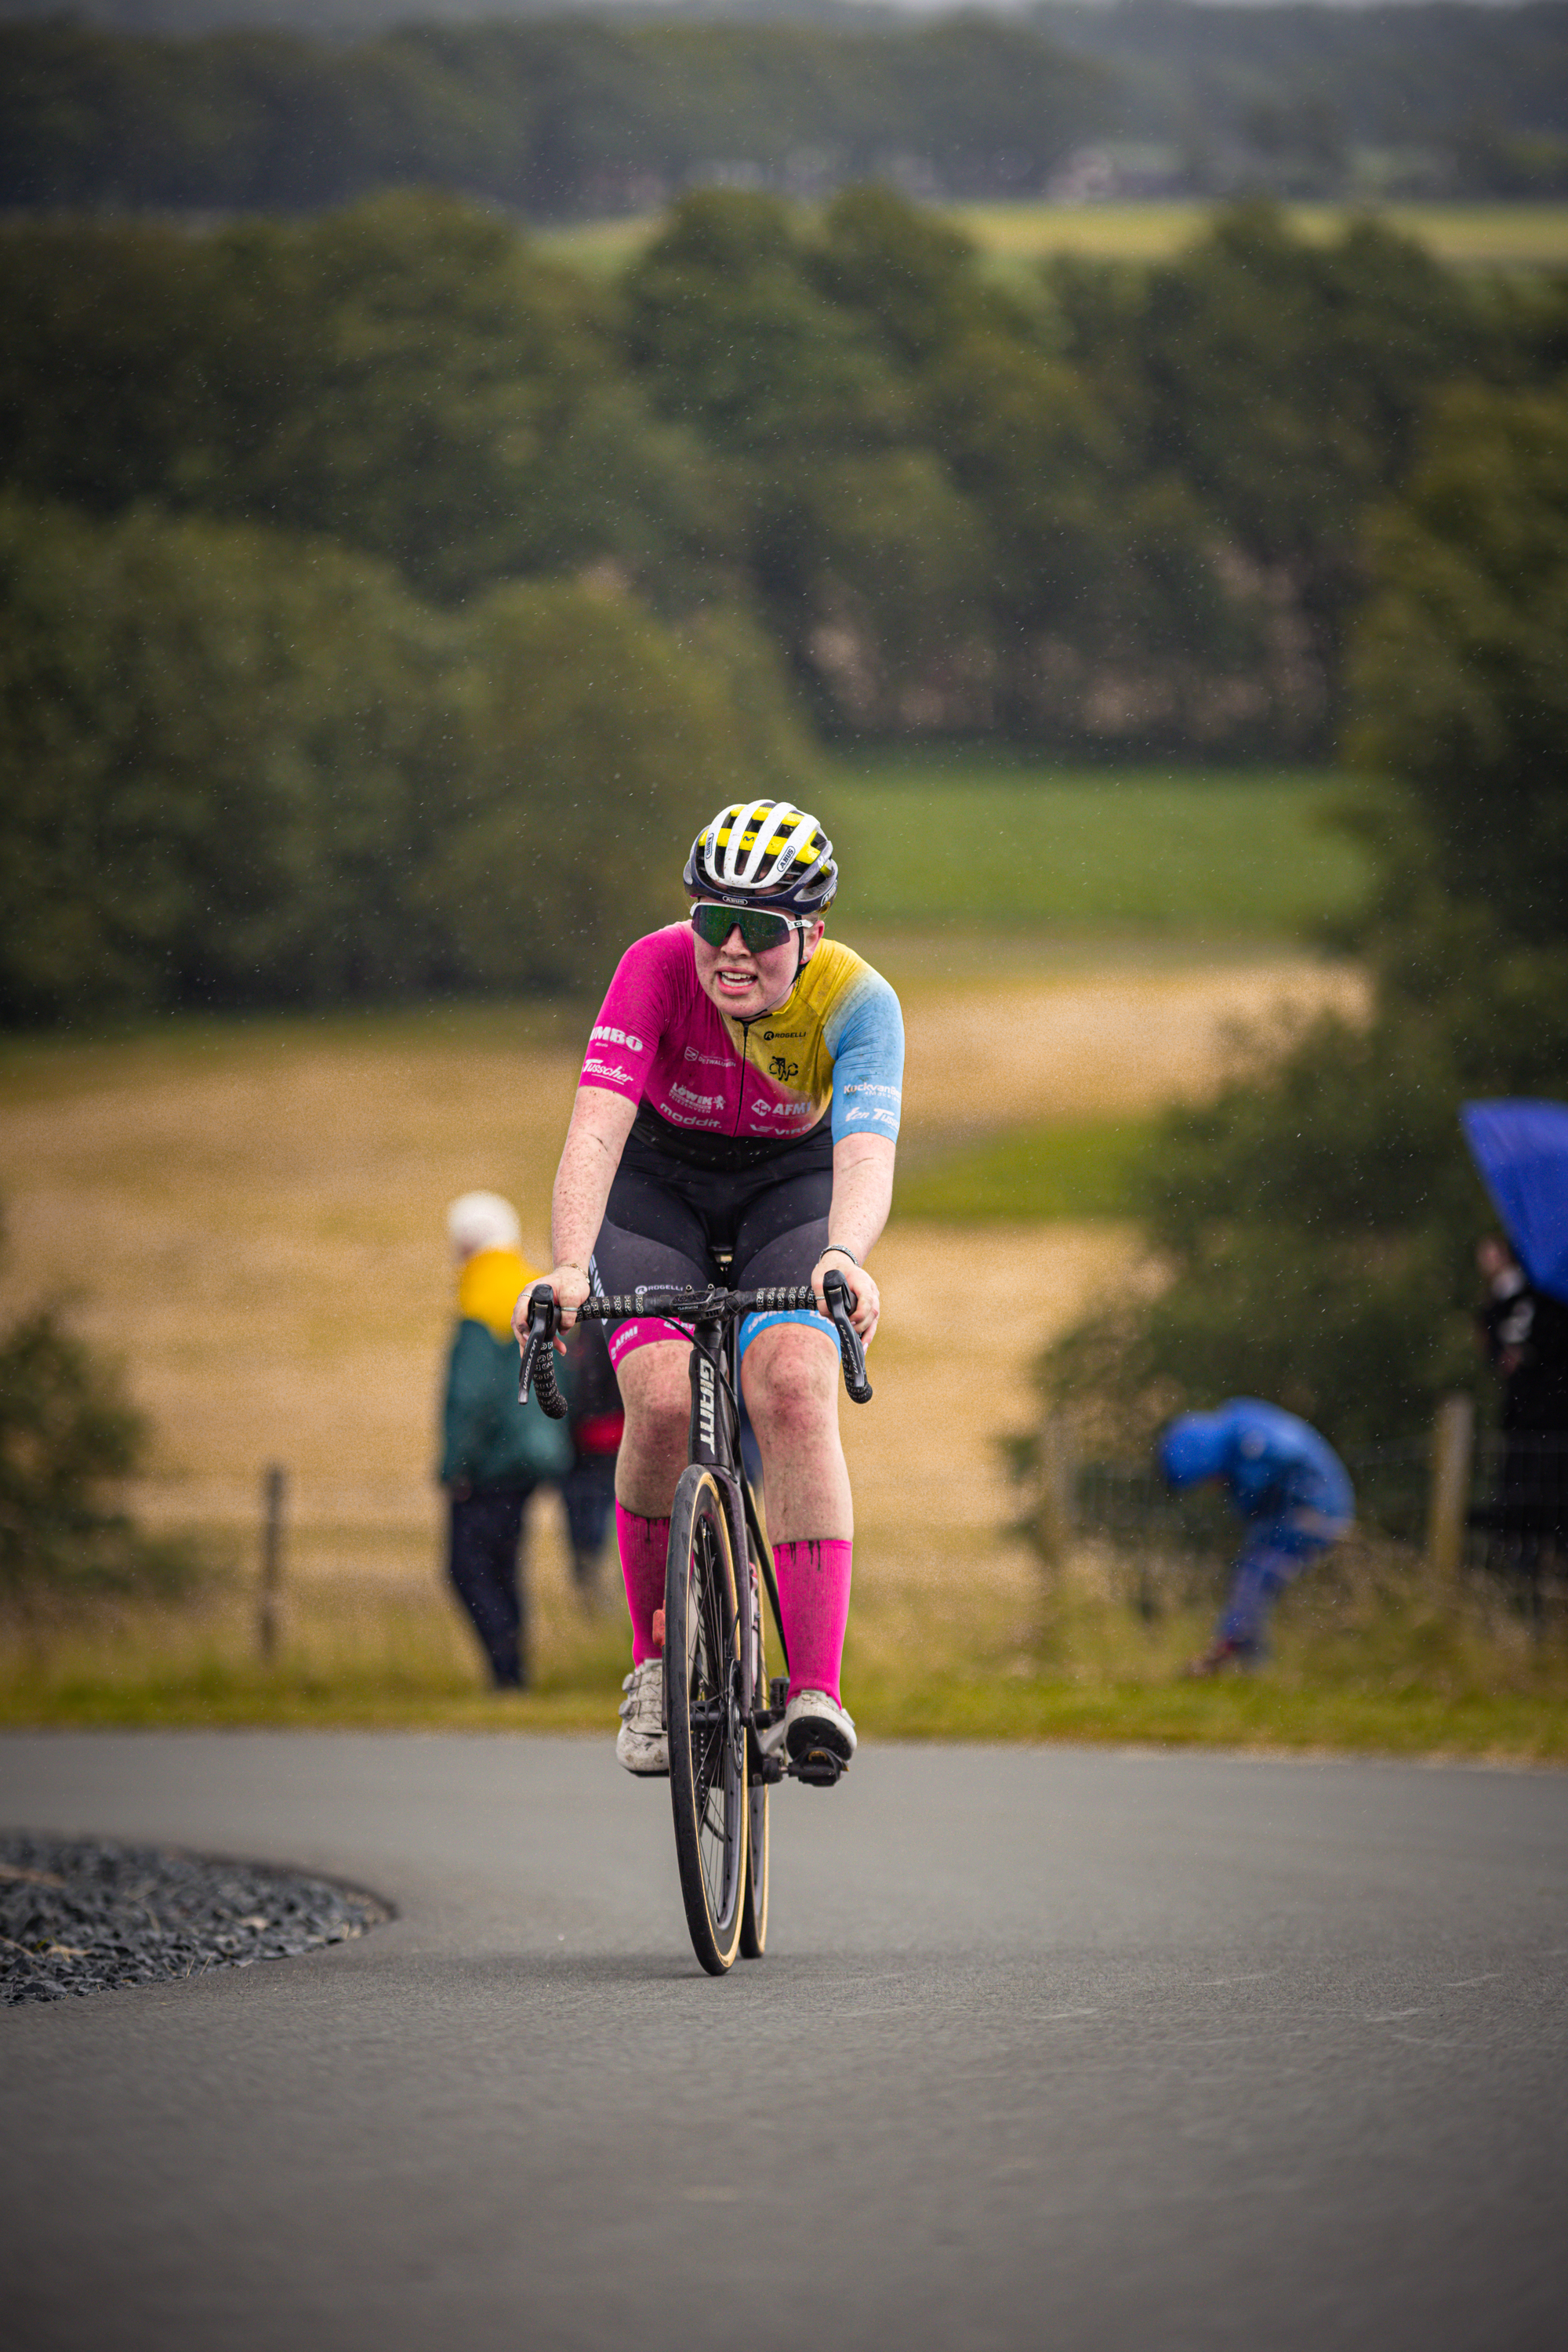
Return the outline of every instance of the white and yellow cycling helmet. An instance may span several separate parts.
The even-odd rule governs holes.
[[[683,874],[684,886],[694,895],[736,901],[764,899],[772,906],[815,917],[824,913],[837,892],[838,876],[831,844],[815,818],[786,801],[763,800],[728,805],[695,840]]]

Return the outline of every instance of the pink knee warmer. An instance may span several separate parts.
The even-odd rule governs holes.
[[[852,1540],[826,1538],[777,1543],[773,1555],[790,1661],[790,1696],[807,1688],[822,1690],[840,1703],[841,1664],[851,1585]]]
[[[668,1517],[650,1518],[629,1513],[617,1500],[616,1507],[616,1535],[633,1634],[633,1654],[635,1665],[660,1653],[655,1640],[653,1622],[656,1611],[662,1612],[665,1599],[666,1569],[670,1525]]]

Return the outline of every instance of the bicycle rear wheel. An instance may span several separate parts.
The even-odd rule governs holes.
[[[741,1957],[752,1959],[764,1956],[768,1917],[770,1857],[768,1783],[762,1778],[754,1735],[747,1736],[748,1804],[748,1852],[740,1944]],[[765,1704],[769,1691],[761,1580],[755,1558],[748,1556],[756,1648],[752,1678],[757,1705]]]
[[[693,1464],[681,1475],[673,1507],[666,1584],[665,1665],[672,1810],[681,1890],[693,1948],[703,1968],[714,1975],[728,1971],[739,1949],[747,1876],[748,1816],[747,1734],[742,1710],[737,1586],[723,1496],[711,1472]]]

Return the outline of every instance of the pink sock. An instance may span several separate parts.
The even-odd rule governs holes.
[[[617,1499],[616,1512],[617,1541],[633,1634],[634,1665],[660,1654],[654,1634],[654,1614],[664,1608],[667,1559],[670,1527],[669,1518],[650,1518],[629,1513]]]
[[[777,1543],[773,1554],[789,1654],[791,1696],[806,1688],[822,1690],[840,1703],[840,1672],[850,1592],[853,1545],[850,1539],[824,1538]]]

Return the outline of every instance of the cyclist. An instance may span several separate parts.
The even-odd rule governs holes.
[[[880,1297],[864,1259],[882,1232],[890,1202],[903,1059],[901,1012],[889,983],[824,930],[838,879],[831,845],[815,818],[786,802],[760,800],[724,808],[695,840],[683,872],[690,918],[637,940],[622,958],[592,1031],[553,1191],[552,1288],[568,1329],[584,1297],[655,1286],[703,1286],[712,1278],[712,1251],[729,1249],[735,1287],[811,1285],[823,1309],[825,1274],[841,1271],[863,1341],[876,1331]],[[792,1678],[779,1736],[792,1756],[825,1745],[847,1760],[857,1743],[839,1683],[851,1575],[852,1500],[837,1424],[839,1349],[825,1314],[791,1312],[748,1316],[740,1331],[742,1391],[759,1444]],[[641,1316],[608,1327],[626,1418],[616,1477],[616,1528],[634,1641],[616,1756],[637,1775],[668,1773],[659,1648],[670,1510],[688,1453],[689,1339],[674,1324]],[[520,1299],[515,1325],[526,1335],[527,1297]]]

